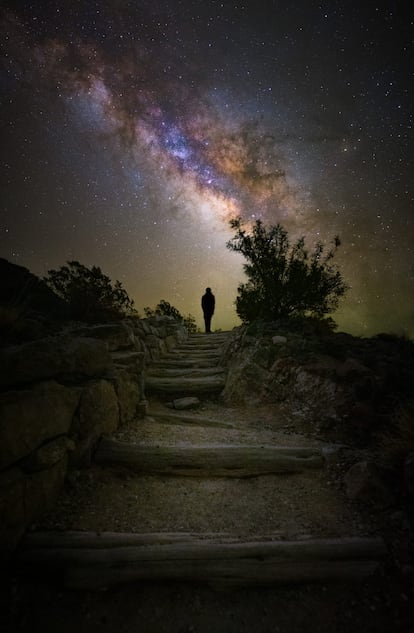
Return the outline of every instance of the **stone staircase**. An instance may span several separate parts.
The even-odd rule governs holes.
[[[226,333],[215,333],[207,335],[195,334],[189,337],[188,342],[182,344],[173,351],[164,355],[160,360],[152,362],[147,371],[146,375],[145,388],[148,393],[169,394],[207,394],[212,395],[220,393],[225,383],[225,369],[219,365],[222,347],[228,337]]]
[[[45,529],[28,534],[17,554],[17,561],[26,569],[42,567],[63,572],[65,585],[79,589],[97,589],[134,581],[186,581],[207,583],[214,586],[264,585],[353,580],[367,577],[381,568],[387,557],[387,550],[381,538],[347,532],[347,516],[337,534],[333,533],[346,513],[327,484],[325,470],[330,450],[318,445],[299,446],[292,443],[282,444],[276,434],[228,417],[208,416],[195,412],[177,412],[163,405],[161,400],[173,397],[194,395],[215,399],[225,385],[225,369],[218,364],[227,333],[191,336],[186,343],[151,364],[147,371],[145,385],[147,396],[155,398],[147,419],[139,421],[127,440],[118,436],[103,439],[94,458],[104,472],[116,474],[114,481],[108,473],[108,487],[89,492],[89,500],[77,517],[71,517],[70,526],[58,532]],[[116,507],[109,508],[109,519],[95,523],[95,509],[107,499],[109,488]],[[321,516],[314,500],[324,490],[330,500],[328,507],[338,512],[338,517]],[[118,518],[128,506],[128,516],[124,521],[135,526],[133,530],[118,529]],[[300,490],[300,495],[289,497],[289,488]],[[311,533],[318,520],[318,537]]]

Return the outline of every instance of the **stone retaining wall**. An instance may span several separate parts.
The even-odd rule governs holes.
[[[73,325],[65,333],[2,349],[0,355],[0,544],[2,550],[12,550],[28,526],[37,520],[52,507],[63,485],[68,469],[87,466],[101,437],[114,431],[121,425],[144,416],[146,408],[144,377],[145,365],[187,338],[187,330],[169,317],[154,317],[147,319],[129,319],[119,323],[91,326]]]

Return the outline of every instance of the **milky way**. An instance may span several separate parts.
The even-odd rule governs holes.
[[[343,244],[337,261],[351,289],[335,317],[341,328],[361,335],[385,331],[414,334],[412,223],[413,202],[412,67],[413,18],[396,3],[375,3],[366,8],[355,2],[242,3],[206,1],[126,1],[85,2],[80,0],[65,8],[54,2],[4,2],[2,10],[1,131],[2,202],[1,213],[1,255],[41,275],[71,259],[99,266],[114,279],[120,279],[140,309],[164,299],[200,320],[200,297],[206,285],[213,287],[218,304],[214,327],[228,328],[238,323],[233,306],[238,283],[243,280],[242,259],[225,248],[230,236],[229,219],[236,216],[283,224],[294,238],[304,234],[308,244],[340,235]]]

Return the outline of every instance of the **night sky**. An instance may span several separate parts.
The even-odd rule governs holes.
[[[0,255],[42,276],[71,259],[99,267],[114,280],[119,279],[140,310],[164,298],[185,314],[192,313],[201,326],[200,296],[211,285],[218,305],[212,327],[227,329],[239,323],[234,306],[238,283],[244,279],[241,256],[225,248],[232,235],[228,222],[234,215],[285,225],[293,239],[304,235],[309,246],[319,239],[328,242],[338,233],[343,242],[336,260],[351,288],[334,317],[341,329],[363,336],[385,331],[414,336],[413,170],[413,11],[399,2],[313,0],[239,2],[204,0],[111,0],[31,1],[1,2],[1,148]]]

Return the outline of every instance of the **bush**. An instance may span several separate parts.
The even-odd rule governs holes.
[[[306,250],[304,236],[292,245],[289,240],[287,231],[279,224],[267,227],[258,219],[249,233],[243,228],[241,217],[230,220],[230,225],[237,233],[227,244],[228,249],[243,254],[248,263],[243,265],[248,281],[239,285],[236,303],[236,310],[243,323],[251,323],[254,319],[274,320],[307,316],[320,318],[337,308],[339,299],[343,296],[347,289],[340,272],[333,266],[332,260],[340,244],[339,238],[335,237],[333,246],[326,255],[323,243],[317,243],[312,253]]]
[[[53,291],[66,302],[71,318],[89,322],[117,320],[135,312],[132,301],[118,280],[113,284],[108,276],[104,275],[99,267],[88,268],[77,261],[69,261],[66,265],[57,270],[50,270],[44,280]]]
[[[195,319],[191,314],[184,316],[180,313],[178,309],[173,306],[168,302],[162,299],[157,305],[154,309],[147,307],[144,308],[144,312],[146,317],[160,316],[169,316],[183,324],[189,332],[194,333],[198,331]]]

